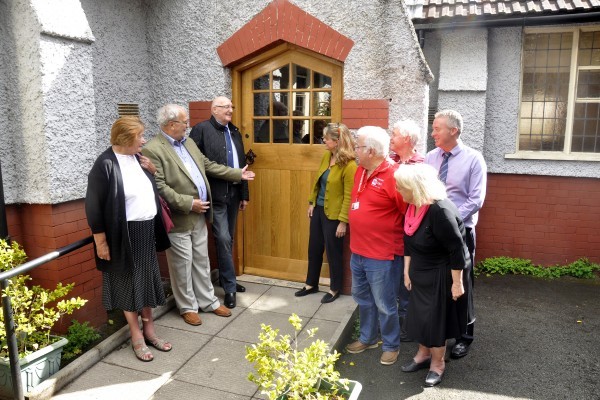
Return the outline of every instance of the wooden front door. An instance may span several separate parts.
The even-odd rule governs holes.
[[[309,192],[325,149],[321,141],[322,129],[331,121],[338,122],[341,118],[342,81],[342,65],[313,53],[289,47],[286,51],[247,65],[247,69],[239,71],[240,81],[238,86],[241,91],[236,97],[241,103],[241,110],[237,114],[241,119],[242,130],[245,134],[245,149],[252,149],[256,157],[251,169],[256,172],[256,179],[250,183],[250,201],[248,209],[244,212],[243,231],[243,273],[303,282],[306,278],[309,225],[307,214]],[[328,267],[324,266],[322,276],[328,276]]]

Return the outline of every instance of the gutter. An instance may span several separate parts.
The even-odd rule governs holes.
[[[487,27],[529,26],[560,24],[577,23],[596,22],[600,21],[600,11],[587,12],[572,14],[549,15],[537,16],[525,16],[508,18],[488,19],[479,19],[468,21],[447,22],[433,23],[417,23],[413,21],[414,28],[419,35],[420,40],[422,31],[427,31],[462,28]]]

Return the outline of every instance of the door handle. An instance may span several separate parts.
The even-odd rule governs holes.
[[[246,164],[248,165],[252,165],[254,163],[255,159],[258,156],[251,150],[253,149],[249,149],[249,150],[245,155]]]

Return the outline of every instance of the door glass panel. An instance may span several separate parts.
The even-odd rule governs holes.
[[[293,64],[293,89],[303,89],[310,88],[310,70],[301,66]]]
[[[269,143],[270,135],[270,131],[269,120],[265,120],[253,119],[254,135],[254,143]]]
[[[268,90],[269,88],[269,74],[266,74],[254,80],[253,85],[254,90]]]
[[[293,131],[293,135],[292,139],[293,143],[299,143],[306,144],[310,142],[309,124],[309,120],[305,119],[293,119],[292,121]],[[303,116],[299,111],[294,110],[293,115],[296,116]]]
[[[289,89],[289,65],[286,65],[272,71],[272,89],[276,90],[283,89]]]
[[[328,126],[326,125],[332,121],[330,120],[324,120],[318,119],[313,121],[313,143],[316,144],[322,144],[323,142],[323,137],[324,129]]]
[[[273,143],[289,143],[289,120],[285,119],[286,120],[273,120]]]
[[[318,116],[331,116],[331,110],[330,106],[331,92],[314,92],[314,104],[313,115]]]
[[[314,72],[314,87],[317,88],[331,88],[331,77],[322,74],[317,72]]]
[[[293,114],[295,115],[310,116],[309,106],[310,96],[310,92],[292,92],[293,106],[294,113],[298,112],[300,114]]]
[[[288,103],[289,94],[284,92],[273,93],[273,116],[289,116],[289,101]]]
[[[269,116],[269,93],[254,93],[254,116]]]

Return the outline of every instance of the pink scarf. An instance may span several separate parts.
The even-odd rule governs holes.
[[[423,205],[416,214],[416,207],[412,204],[410,204],[405,215],[404,231],[408,236],[412,236],[416,231],[418,229],[423,218],[429,208],[429,205]]]

